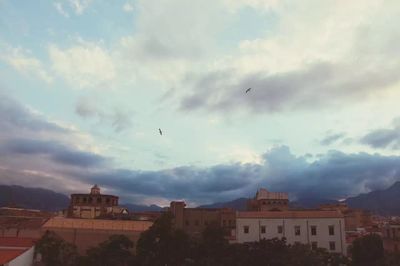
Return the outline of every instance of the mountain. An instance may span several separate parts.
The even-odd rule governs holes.
[[[203,205],[198,207],[199,208],[230,208],[235,210],[242,211],[246,210],[248,198],[239,198],[234,200],[226,202],[219,202],[207,205]]]
[[[149,206],[145,205],[140,205],[127,203],[125,204],[121,204],[119,205],[126,208],[130,211],[134,213],[135,212],[153,211],[162,211],[163,209],[164,208],[157,205],[153,205],[155,204]]]
[[[12,185],[0,185],[0,207],[8,206],[12,206],[31,209],[37,209],[47,211],[56,211],[61,210],[67,208],[69,203],[69,199],[66,195],[49,190],[40,188],[29,188],[20,186]]]
[[[369,210],[374,213],[384,215],[400,215],[400,180],[388,188],[384,190],[379,190],[359,195],[355,197],[351,197],[345,200],[349,207]]]
[[[321,198],[302,198],[292,202],[289,202],[289,207],[292,208],[306,208],[304,209],[313,208],[317,208],[321,205],[326,204],[334,204],[338,203],[338,201],[329,199]]]

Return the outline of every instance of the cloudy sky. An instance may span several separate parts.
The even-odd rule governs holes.
[[[311,196],[338,199],[389,186],[400,179],[400,27],[400,1],[362,0],[347,1],[287,0],[125,0],[121,1],[79,0],[50,0],[24,1],[0,0],[0,183],[47,188],[63,193],[84,192],[97,182],[105,192],[120,195],[124,202],[165,205],[171,200],[182,199],[193,205],[253,195],[258,187],[289,192],[292,199]]]

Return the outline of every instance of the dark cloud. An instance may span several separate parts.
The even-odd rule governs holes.
[[[201,203],[233,199],[239,197],[248,197],[253,195],[259,187],[265,187],[273,191],[286,191],[290,193],[291,198],[313,197],[337,199],[385,187],[400,179],[400,156],[384,156],[377,154],[358,153],[348,154],[337,151],[331,151],[321,156],[313,162],[309,162],[307,156],[296,156],[291,153],[288,147],[282,146],[273,149],[263,155],[264,160],[263,164],[229,164],[203,168],[187,166],[158,171],[140,171],[124,169],[118,169],[73,174],[88,183],[97,183],[117,191],[125,199],[136,195],[136,198],[156,197],[170,199],[183,199],[193,202]]]
[[[125,130],[131,127],[132,123],[131,114],[125,111],[119,110],[121,109],[115,108],[110,111],[106,111],[99,107],[91,100],[87,98],[81,98],[77,103],[75,107],[75,112],[81,117],[88,119],[90,118],[95,119],[100,123],[104,123],[109,125],[113,128],[115,132],[120,132]]]
[[[327,62],[312,64],[300,69],[289,72],[276,74],[262,73],[256,73],[244,76],[233,72],[212,72],[195,81],[191,93],[183,98],[181,102],[181,110],[189,110],[206,109],[212,111],[230,111],[244,108],[256,112],[274,112],[300,110],[311,110],[317,108],[323,108],[327,106],[333,106],[354,101],[359,101],[384,88],[399,81],[399,76],[397,75],[398,67],[385,71],[378,69],[358,69],[357,73],[352,73],[350,65],[342,65]],[[251,87],[252,91],[248,94],[244,94],[244,89]],[[237,76],[241,77],[236,81]]]
[[[58,163],[65,164],[73,166],[88,167],[98,166],[103,164],[106,162],[106,158],[92,153],[83,151],[79,151],[75,149],[67,147],[57,142],[52,141],[48,141],[28,139],[10,139],[5,142],[0,144],[0,156],[11,156],[26,155],[35,156],[39,155],[46,156],[51,160]]]
[[[0,90],[0,126],[1,130],[0,134],[7,132],[17,132],[22,133],[22,131],[26,131],[39,133],[44,131],[51,132],[59,132],[57,133],[67,132],[68,130],[54,123],[47,120],[42,116],[38,114],[33,112],[27,107],[23,106],[13,99],[1,93]]]
[[[381,129],[375,129],[368,133],[359,140],[363,144],[368,145],[374,148],[387,148],[396,149],[400,148],[400,119],[398,118],[393,120],[391,128]]]
[[[343,133],[336,133],[327,136],[323,139],[320,142],[321,145],[327,146],[337,142],[337,141],[342,140],[343,140],[346,135]]]

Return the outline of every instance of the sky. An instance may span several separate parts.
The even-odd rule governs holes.
[[[111,1],[89,0],[40,0],[34,1],[0,0],[0,183],[45,188],[66,194],[86,192],[96,182],[104,193],[119,195],[122,202],[167,205],[172,200],[185,200],[190,206],[253,196],[258,188],[287,192],[292,200],[308,197],[339,199],[387,187],[400,179],[400,114],[398,104],[400,97],[400,2],[376,0],[331,1],[305,0],[207,0],[197,1],[175,0],[119,0]]]

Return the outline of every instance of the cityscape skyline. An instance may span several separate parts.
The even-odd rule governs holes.
[[[308,196],[339,199],[387,187],[400,180],[400,116],[398,112],[399,80],[400,30],[397,26],[400,16],[400,4],[395,1],[353,1],[349,3],[309,1],[257,0],[188,2],[179,0],[167,1],[117,1],[112,4],[106,1],[84,0],[20,2],[0,0],[0,183],[47,188],[68,194],[96,183],[107,193],[120,195],[124,201],[166,206],[171,200],[184,200],[191,205],[230,200],[250,195],[261,186],[276,191],[287,191],[293,199]]]

